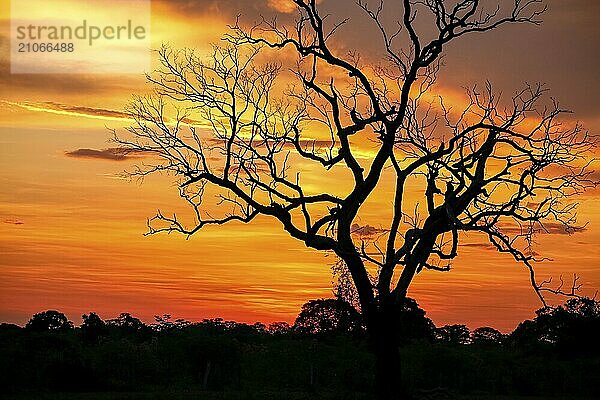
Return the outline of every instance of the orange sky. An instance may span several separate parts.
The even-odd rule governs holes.
[[[108,128],[121,129],[129,124],[122,112],[132,94],[148,91],[142,75],[10,75],[6,29],[10,26],[8,2],[2,2],[0,13],[0,179],[0,321],[23,323],[35,312],[53,308],[64,312],[78,324],[83,312],[96,311],[105,319],[127,311],[149,322],[155,314],[169,313],[192,321],[216,316],[248,322],[292,321],[305,301],[331,295],[331,265],[335,258],[307,249],[266,218],[244,225],[209,228],[189,240],[175,235],[144,237],[146,219],[160,209],[167,211],[184,209],[169,178],[152,177],[141,185],[120,179],[115,175],[141,160],[114,160],[106,153],[73,152],[80,148],[100,150],[110,147]],[[543,80],[592,132],[600,131],[600,102],[597,76],[599,29],[594,17],[598,2],[575,0],[567,7],[554,0],[542,27],[514,28],[491,33],[489,39],[477,38],[449,48],[446,67],[435,90],[454,102],[461,102],[462,87],[489,79],[511,93],[525,81]],[[408,295],[415,298],[436,324],[466,323],[472,328],[486,324],[508,331],[540,306],[529,284],[526,268],[482,245],[483,239],[469,237],[470,245],[461,248],[452,273],[425,271],[417,277]],[[193,7],[193,1],[152,1],[152,41],[155,48],[164,42],[206,50],[210,42],[217,40],[241,7],[250,18],[276,9],[285,12],[284,0],[244,1],[201,1],[202,7]],[[539,236],[536,251],[554,260],[537,266],[541,276],[579,274],[587,294],[600,287],[600,209],[597,189],[580,198],[580,219],[587,229],[574,235],[554,233]],[[376,195],[359,223],[378,226],[378,219],[390,205],[386,186]],[[340,49],[354,45],[369,55],[366,38],[374,34],[364,20],[356,19],[362,37],[339,42]],[[341,186],[334,172],[308,181],[314,187]],[[322,5],[336,12],[346,0],[323,0]]]

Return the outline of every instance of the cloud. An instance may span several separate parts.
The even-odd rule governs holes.
[[[293,2],[292,0],[267,0],[267,5],[271,8],[277,11],[285,13],[290,13],[296,10],[296,6]]]
[[[132,114],[123,111],[101,108],[84,106],[70,105],[54,102],[20,102],[0,101],[2,103],[22,108],[29,111],[40,112],[44,112],[63,115],[110,120],[133,122],[134,118]],[[200,127],[208,127],[209,125],[201,121],[186,117],[181,120],[181,125]],[[167,124],[175,124],[175,119],[164,118]]]
[[[6,224],[17,225],[23,225],[24,223],[24,222],[16,218],[9,218],[2,221]]]
[[[557,222],[536,222],[533,227],[533,232],[539,234],[562,235],[569,235],[583,232],[587,230],[587,226],[573,226],[567,225]],[[528,226],[510,225],[506,224],[506,225],[499,226],[501,232],[508,234],[524,234],[528,231]]]
[[[306,137],[300,137],[299,140],[300,147],[306,152],[315,153],[323,156],[325,151],[333,150],[336,155],[335,149],[339,147],[339,142],[336,142],[332,148],[333,142],[329,139],[315,139]],[[216,146],[225,144],[225,140],[214,136],[207,137],[207,139],[210,143]],[[295,145],[288,140],[282,144],[285,149],[295,149]],[[186,119],[184,122],[187,124],[196,126],[200,125],[200,122]],[[261,145],[265,143],[265,140],[254,139],[255,146]],[[240,134],[241,139],[248,141],[249,137],[246,135]],[[275,140],[267,139],[271,143],[275,143]],[[195,123],[190,123],[190,121],[194,121]],[[281,142],[277,143],[281,145]]]
[[[526,207],[530,209],[536,209],[542,204],[539,202],[527,202]]]
[[[316,139],[306,138],[300,137],[300,142],[303,148],[308,151],[312,151],[313,146],[315,150],[320,149],[328,149],[332,147],[332,141],[329,139],[321,140],[323,139]],[[336,145],[339,146],[339,142],[337,142]]]
[[[30,111],[47,112],[57,114],[77,116],[83,116],[93,118],[116,120],[132,120],[132,115],[125,112],[110,109],[68,105],[54,102],[10,102],[4,101],[4,103],[22,108]]]
[[[493,244],[489,243],[464,243],[459,245],[461,247],[474,248],[478,248],[486,250],[496,250],[496,248]]]
[[[373,238],[378,235],[385,233],[388,230],[380,228],[377,228],[367,224],[368,225],[361,226],[355,223],[351,227],[351,233],[356,235],[362,238]]]
[[[66,156],[74,158],[87,159],[99,159],[113,161],[121,161],[142,156],[141,151],[118,148],[108,148],[100,150],[85,148],[81,148],[76,150],[65,152]]]
[[[95,117],[105,118],[112,119],[131,119],[131,114],[124,112],[120,111],[101,108],[97,108],[82,106],[71,106],[53,102],[45,102],[41,104],[46,105],[47,109],[51,110],[64,111],[72,113]]]
[[[546,234],[551,234],[570,235],[575,233],[579,233],[583,232],[587,230],[586,226],[569,226],[559,223],[545,222],[547,223],[539,224],[539,233]],[[535,228],[538,229],[538,227]]]
[[[290,14],[296,10],[296,6],[292,0],[230,0],[226,1],[220,0],[205,0],[201,1],[185,0],[161,0],[162,4],[183,15],[211,15],[209,16],[219,15],[232,18],[240,14],[244,16],[255,17],[265,13],[274,11],[285,14]],[[323,0],[317,0],[320,4]]]
[[[42,93],[49,98],[54,98],[68,96],[78,96],[84,93],[96,96],[113,96],[117,93],[124,95],[128,95],[134,91],[138,91],[144,81],[144,76],[140,72],[139,76],[112,74],[104,74],[100,80],[96,74],[11,74],[10,60],[0,55],[0,96],[4,98],[22,98],[38,96]],[[10,54],[9,47],[10,40],[8,36],[0,34],[0,53]],[[3,41],[8,45],[2,46]]]
[[[185,0],[160,0],[156,2],[168,7],[174,11],[182,15],[211,15],[209,16],[220,15],[233,16],[243,12],[245,13],[257,7],[257,2],[250,2],[242,0],[231,0],[227,1],[217,0],[205,0],[201,1]]]
[[[276,11],[283,13],[292,13],[296,11],[297,7],[293,0],[267,0],[266,2],[268,7]],[[316,4],[320,4],[323,0],[317,0]]]

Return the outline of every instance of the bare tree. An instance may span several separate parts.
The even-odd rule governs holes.
[[[247,29],[235,23],[223,46],[215,46],[211,57],[201,58],[188,50],[176,51],[164,46],[159,52],[163,69],[148,77],[158,96],[137,99],[130,107],[137,123],[115,140],[126,149],[153,153],[157,161],[131,172],[136,177],[164,171],[177,177],[181,196],[191,207],[196,218],[192,226],[160,212],[148,222],[149,234],[174,231],[190,236],[207,225],[220,225],[233,221],[248,223],[260,215],[273,217],[288,234],[312,248],[337,254],[352,279],[377,358],[377,385],[381,398],[399,398],[400,360],[396,340],[397,316],[414,276],[423,270],[450,271],[450,261],[457,256],[461,235],[483,234],[498,251],[507,253],[530,270],[531,284],[542,301],[544,291],[576,295],[576,285],[568,292],[536,280],[534,265],[539,260],[531,247],[535,234],[554,223],[575,230],[576,205],[569,198],[596,184],[590,178],[588,155],[595,142],[579,125],[569,126],[559,120],[564,112],[553,99],[546,99],[544,86],[528,85],[505,102],[487,84],[481,90],[475,87],[468,91],[469,105],[460,112],[428,94],[436,79],[442,53],[447,43],[513,23],[539,24],[544,8],[541,0],[514,0],[509,7],[486,8],[477,0],[403,0],[403,12],[393,32],[382,22],[383,2],[371,7],[361,0],[357,4],[372,20],[381,37],[386,57],[378,64],[363,64],[358,54],[337,55],[330,45],[333,36],[348,20],[330,24],[313,0],[294,0],[299,11],[295,26],[280,26],[276,20],[267,20]],[[390,219],[383,228],[367,230],[357,224],[357,216],[376,188],[383,184],[382,174],[392,173],[396,185]],[[349,171],[350,188],[345,194],[334,188],[322,188],[323,193],[303,185],[299,161],[319,169]],[[299,84],[284,90],[276,81],[283,69],[281,64],[258,62],[262,50],[291,49],[298,57],[293,72]],[[433,35],[420,33],[416,27],[417,15],[428,15]],[[359,138],[377,147],[369,157],[357,157]],[[406,192],[421,193],[423,208],[407,203]],[[205,211],[214,193],[221,216]],[[180,106],[170,117],[165,107],[169,101]],[[325,141],[314,133],[325,130],[329,136]]]

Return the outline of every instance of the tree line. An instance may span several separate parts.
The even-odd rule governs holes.
[[[50,310],[35,314],[24,327],[10,324],[0,324],[0,383],[7,393],[18,394],[41,391],[75,392],[194,390],[252,393],[265,391],[279,393],[312,391],[337,398],[349,395],[369,397],[375,390],[374,361],[363,318],[350,304],[339,298],[312,300],[304,304],[294,323],[248,324],[216,318],[194,323],[165,314],[155,317],[155,323],[147,324],[128,313],[103,321],[97,313],[84,314],[80,326],[76,326],[61,312]],[[470,331],[467,326],[459,324],[436,327],[414,300],[407,298],[400,316],[402,329],[396,332],[401,354],[407,362],[402,373],[403,384],[415,393],[440,388],[451,393],[485,393],[519,395],[565,394],[595,396],[600,394],[594,382],[600,368],[598,339],[600,332],[600,301],[575,297],[559,307],[539,309],[532,320],[524,321],[511,333],[505,334],[491,327],[481,327]]]

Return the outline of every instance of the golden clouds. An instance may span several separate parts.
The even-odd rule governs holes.
[[[119,148],[107,148],[99,150],[95,149],[83,148],[79,149],[65,152],[65,155],[68,157],[86,159],[98,159],[112,161],[124,161],[130,159],[139,157],[143,155],[138,152],[130,150]]]
[[[297,7],[293,0],[265,0],[267,1],[267,5],[274,10],[284,13],[291,13],[295,11],[296,11]],[[320,3],[320,1],[317,2]]]
[[[25,109],[30,111],[50,113],[69,116],[95,118],[116,121],[128,120],[133,121],[130,115],[124,112],[120,111],[101,108],[97,108],[82,106],[71,106],[50,101],[46,102],[10,102],[4,101],[3,103]]]

